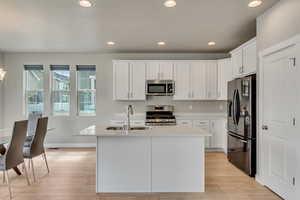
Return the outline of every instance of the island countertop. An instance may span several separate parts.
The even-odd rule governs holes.
[[[126,133],[125,135],[124,131],[118,130],[106,130],[106,128],[112,126],[110,125],[95,125],[88,127],[79,132],[79,136],[94,136],[101,137],[122,136],[126,137],[135,136],[153,137],[174,136],[194,136],[201,137],[212,136],[208,131],[204,130],[196,129],[186,126],[181,125],[171,126],[159,126],[149,127],[149,129],[143,130],[130,130],[127,135]]]

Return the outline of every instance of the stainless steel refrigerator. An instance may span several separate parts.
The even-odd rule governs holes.
[[[234,165],[243,171],[250,176],[255,176],[256,172],[256,75],[236,79],[228,83],[228,124],[227,128],[228,132],[228,160]]]

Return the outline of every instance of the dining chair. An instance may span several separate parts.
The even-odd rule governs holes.
[[[23,151],[24,158],[29,160],[29,168],[31,168],[34,181],[35,182],[36,182],[36,178],[34,168],[33,158],[41,155],[43,156],[47,169],[48,173],[50,173],[50,172],[46,155],[44,146],[44,142],[47,131],[48,119],[48,117],[42,117],[44,118],[39,118],[37,123],[36,132],[33,137],[32,141],[30,143],[26,143],[24,146]]]
[[[26,147],[27,143],[31,143],[36,132],[37,124],[39,118],[42,118],[42,113],[40,112],[34,112],[30,113],[28,117],[28,121],[27,136],[25,141],[25,145]]]
[[[24,161],[23,152],[23,146],[25,141],[27,130],[28,121],[26,120],[24,121],[18,121],[14,123],[14,126],[11,140],[10,141],[9,145],[6,152],[2,155],[0,157],[0,171],[3,171],[5,176],[3,178],[3,183],[7,182],[8,188],[9,190],[10,200],[12,197],[11,185],[8,170],[18,166],[18,165],[22,164],[27,182],[28,185],[30,185],[26,166]]]

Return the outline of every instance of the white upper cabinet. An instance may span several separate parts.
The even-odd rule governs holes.
[[[127,61],[115,61],[113,65],[114,81],[114,100],[144,100],[146,99],[145,94],[145,84],[146,66],[144,62],[140,61],[135,61],[131,62]]]
[[[172,80],[173,78],[173,63],[171,62],[165,61],[167,62],[161,62],[160,65],[160,70],[159,79],[164,80]]]
[[[256,39],[254,38],[231,52],[233,69],[232,74],[233,78],[241,77],[247,75],[251,74],[256,73],[257,67],[257,54],[256,43]]]
[[[243,48],[243,73],[247,75],[248,74],[254,73],[256,72],[257,64],[257,55],[256,42],[251,42]]]
[[[141,62],[132,62],[130,65],[130,88],[130,99],[135,100],[145,100],[145,92],[146,82],[145,78],[146,74],[146,70],[145,63]]]
[[[217,99],[217,61],[188,61],[184,62],[180,61],[176,61],[174,66],[174,70],[175,90],[174,100],[213,100]]]
[[[189,95],[191,94],[190,87],[190,65],[189,63],[181,62],[177,62],[174,66],[174,71],[175,87],[175,91],[174,100],[185,100],[190,99],[191,96]]]
[[[242,76],[243,74],[243,53],[242,49],[240,49],[236,51],[231,54],[232,58],[232,74],[233,78],[237,78]]]
[[[128,100],[130,95],[129,94],[130,90],[129,85],[129,70],[130,66],[129,62],[115,62],[113,66],[114,91],[114,100]]]
[[[218,76],[218,72],[217,61],[213,60],[214,61],[205,61],[206,81],[206,99],[213,100],[217,99],[218,97],[217,91],[218,85],[218,79],[217,81]]]
[[[206,67],[204,62],[200,61],[194,61],[196,62],[192,62],[190,66],[191,69],[190,70],[191,75],[190,81],[191,79],[190,97],[191,99],[198,100],[205,99],[206,97],[207,92],[206,83],[206,77],[205,79],[206,73]]]
[[[227,100],[227,88],[228,82],[232,80],[232,63],[230,58],[226,58],[228,59],[224,59],[218,60],[218,100]]]
[[[150,61],[146,63],[146,79],[149,80],[159,80],[160,66],[159,62],[154,61]]]
[[[147,80],[172,80],[173,78],[173,62],[169,61],[147,61],[147,69],[146,76]]]

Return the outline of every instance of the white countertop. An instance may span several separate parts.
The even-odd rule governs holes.
[[[208,131],[196,129],[191,128],[187,126],[178,125],[174,126],[162,126],[150,127],[149,129],[143,130],[139,130],[129,131],[127,135],[124,131],[116,130],[106,130],[107,126],[108,127],[112,125],[93,125],[80,131],[79,136],[95,136],[99,137],[108,136],[108,137],[113,136],[122,136],[126,137],[131,136],[148,136],[152,137],[173,136],[195,136],[199,137],[212,136]]]

